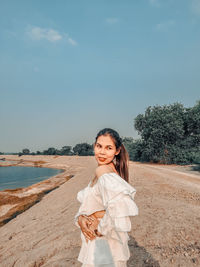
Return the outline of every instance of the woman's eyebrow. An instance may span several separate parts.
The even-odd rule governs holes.
[[[113,146],[111,145],[106,145],[111,147]],[[97,143],[97,144],[101,146],[101,144]]]

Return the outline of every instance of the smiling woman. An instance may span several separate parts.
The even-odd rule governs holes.
[[[129,177],[128,168],[129,156],[127,151],[122,143],[122,140],[117,132],[109,128],[105,128],[99,132],[96,138],[96,140],[94,144],[94,149],[95,159],[96,159],[99,166],[102,165],[108,165],[112,167],[112,169],[124,179],[128,182],[128,175]]]
[[[78,192],[77,198],[81,205],[75,217],[75,225],[81,229],[81,234],[82,246],[77,260],[81,262],[83,267],[125,267],[130,255],[128,244],[129,237],[127,233],[131,230],[131,224],[129,216],[133,216],[138,215],[138,209],[134,201],[136,190],[128,182],[128,154],[117,132],[109,128],[105,128],[97,134],[96,140],[94,144],[94,148],[95,158],[98,164],[96,170],[94,179],[92,179],[86,188]]]
[[[115,156],[119,154],[120,150],[119,148],[117,151],[114,143],[110,137],[109,135],[105,136],[103,135],[98,137],[98,142],[95,143],[94,147],[95,157],[99,165],[104,164],[110,163]]]

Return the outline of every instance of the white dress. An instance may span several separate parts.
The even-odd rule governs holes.
[[[97,211],[104,210],[106,211],[104,215],[100,220],[98,227],[98,231],[104,236],[100,237],[97,237],[93,240],[88,240],[87,244],[85,237],[81,231],[81,235],[82,245],[79,254],[78,259],[84,267],[122,267],[126,266],[126,262],[130,256],[130,252],[128,246],[128,240],[130,239],[127,233],[131,230],[131,222],[129,216],[133,216],[138,215],[138,208],[134,201],[134,198],[136,191],[133,187],[117,174],[113,172],[109,173],[105,173],[99,177],[96,184],[92,187],[90,187],[91,181],[86,188],[78,192],[77,197],[78,200],[81,204],[79,209],[74,218],[75,225],[80,228],[78,222],[78,216],[84,214],[89,215]]]

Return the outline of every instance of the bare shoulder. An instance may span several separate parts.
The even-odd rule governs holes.
[[[95,171],[95,174],[98,179],[101,175],[102,175],[106,173],[108,173],[112,172],[112,168],[110,166],[106,165],[100,165],[102,166],[98,166]]]

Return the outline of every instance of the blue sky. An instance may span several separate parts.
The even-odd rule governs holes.
[[[110,127],[118,131],[122,137],[127,136],[137,138],[137,134],[133,127],[134,119],[139,113],[143,113],[148,106],[170,104],[179,102],[188,107],[194,105],[199,98],[200,76],[200,0],[76,0],[61,0],[57,1],[49,0],[1,0],[0,19],[0,152],[17,152],[27,147],[32,151],[47,149],[52,146],[59,148],[65,145],[74,145],[81,142],[87,142],[92,144],[98,131],[105,127]]]

